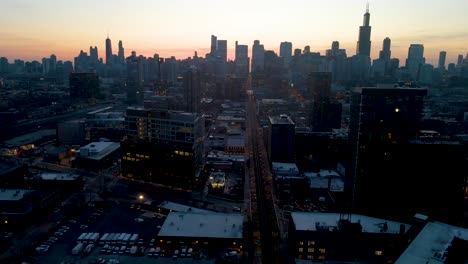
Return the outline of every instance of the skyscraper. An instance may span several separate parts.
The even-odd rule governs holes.
[[[272,162],[295,162],[295,124],[288,115],[284,115],[269,117],[269,124],[267,146],[267,152]]]
[[[184,99],[184,107],[186,112],[195,113],[199,113],[200,111],[199,106],[200,108],[200,74],[196,67],[190,66],[184,73],[183,77]]]
[[[445,69],[446,55],[447,54],[446,51],[441,51],[439,55],[439,59],[438,66],[439,69]]]
[[[118,60],[119,64],[123,65],[125,61],[125,57],[123,45],[122,41],[120,40],[118,44]]]
[[[391,46],[391,42],[390,38],[386,37],[383,42],[383,45],[382,49],[379,54],[379,59],[384,60],[388,62],[390,61],[391,56],[391,52],[390,48]]]
[[[221,61],[225,63],[226,61],[227,63],[227,40],[217,40],[217,49],[216,53],[219,58],[220,56]]]
[[[264,47],[265,46],[261,45],[259,40],[255,40],[253,45],[252,52],[252,70],[251,68],[252,73],[259,71],[263,71],[264,67],[265,52]]]
[[[238,45],[238,43],[236,40],[235,53],[235,54],[236,76],[243,78],[248,78],[249,68],[248,45]]]
[[[414,80],[418,79],[419,70],[421,66],[421,65],[425,64],[424,51],[424,46],[421,44],[411,44],[409,48],[408,55],[408,57],[406,61],[406,67],[409,72]]]
[[[462,65],[463,61],[463,55],[461,54],[459,54],[457,60],[457,66],[458,66]]]
[[[127,68],[127,84],[126,82],[127,90],[127,100],[129,104],[136,104],[141,105],[143,102],[143,91],[142,87],[143,77],[143,64],[140,58],[136,56],[136,53],[132,52],[132,56],[127,58],[126,62]]]
[[[415,138],[418,130],[423,108],[423,97],[427,94],[427,90],[416,88],[360,88],[352,93],[349,140],[353,152],[353,167],[351,181],[347,182],[347,190],[352,190],[352,199],[353,207],[356,211],[369,213],[386,210],[387,208],[379,204],[386,199],[391,202],[391,198],[385,198],[382,191],[395,192],[397,191],[381,184],[389,179],[382,176],[385,172],[385,168],[389,165],[385,162],[391,158],[391,152],[399,144]]]
[[[323,132],[330,131],[334,128],[341,128],[341,115],[342,107],[341,103],[332,102],[330,95],[331,92],[332,72],[313,72],[309,74],[308,85],[308,93],[313,101],[311,112],[311,124],[313,132]]]
[[[90,48],[90,57],[91,63],[92,63],[96,64],[99,60],[98,54],[98,50],[96,46],[93,48],[91,45]]]
[[[361,55],[370,56],[371,42],[370,40],[371,36],[370,15],[369,11],[369,7],[367,4],[366,12],[364,15],[363,25],[361,27],[360,25],[359,35],[359,39],[357,43],[357,48],[356,55]]]
[[[211,35],[211,49],[210,54],[215,55],[217,50],[217,36]]]
[[[109,65],[111,64],[112,58],[112,48],[111,41],[108,36],[105,42],[106,46],[106,64]]]
[[[280,47],[280,57],[283,57],[288,63],[291,59],[292,53],[292,44],[293,43],[289,42],[284,41],[286,42],[281,42]]]

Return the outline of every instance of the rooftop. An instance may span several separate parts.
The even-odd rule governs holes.
[[[92,159],[99,160],[111,153],[120,148],[120,143],[110,142],[93,142],[83,147],[81,147],[79,152],[81,157]]]
[[[211,238],[242,239],[243,225],[243,216],[240,214],[206,213],[178,213],[172,212],[167,217],[162,227],[159,232],[158,236],[173,237],[190,237]]]
[[[44,129],[46,130],[41,130],[31,133],[13,138],[5,141],[5,144],[11,146],[16,147],[28,144],[31,144],[36,142],[40,140],[44,137],[51,136],[55,136],[56,134],[56,130],[54,129]]]
[[[428,222],[425,226],[399,258],[396,263],[402,264],[406,263],[419,264],[417,263],[432,264],[438,264],[445,263],[446,252],[449,245],[451,245],[454,238],[458,238],[464,240],[468,240],[468,229],[454,226],[438,222]]]
[[[202,213],[212,213],[212,211],[206,210],[188,206],[186,205],[175,203],[168,201],[164,201],[158,206],[161,208],[177,212],[183,212]]]
[[[331,213],[309,212],[292,212],[291,215],[297,231],[317,231],[317,227],[322,228],[328,228],[337,227],[340,219],[340,213]],[[353,214],[351,217],[351,223],[360,223],[362,227],[362,233],[382,233],[384,224],[387,223],[388,230],[384,233],[395,234],[399,234],[401,225],[405,225],[405,231],[409,229],[410,225],[405,224],[388,220],[365,216],[361,215]]]
[[[49,180],[54,180],[69,181],[73,181],[79,179],[81,176],[75,174],[67,173],[56,173],[48,172],[44,172],[35,176],[36,179]]]
[[[229,137],[228,136],[226,145],[229,147],[244,147],[245,145],[245,141],[244,137]]]
[[[26,195],[24,194],[28,194],[34,192],[30,190],[18,189],[1,189],[0,192],[0,201],[18,201],[22,199]]]
[[[344,182],[343,180],[337,172],[333,170],[321,170],[318,172],[306,172],[304,173],[305,177],[309,178],[310,180],[310,188],[324,189],[328,189],[329,180],[331,181],[330,184],[330,191],[337,192],[343,192],[344,190]]]
[[[299,173],[299,170],[296,164],[294,163],[286,163],[276,162],[272,162],[272,165],[273,171],[275,174],[279,173],[283,173],[287,172],[292,173]]]
[[[281,124],[288,125],[294,125],[294,123],[289,116],[285,115],[281,115],[279,116],[271,116],[270,115],[269,120],[272,125],[278,124],[281,125]]]

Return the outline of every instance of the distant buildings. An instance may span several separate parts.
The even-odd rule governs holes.
[[[444,70],[445,70],[446,57],[447,53],[446,51],[441,51],[439,54],[438,68]]]
[[[120,155],[120,143],[110,142],[93,142],[89,144],[80,148],[76,161],[79,168],[87,170],[96,171],[102,170],[111,167],[114,162]]]
[[[285,62],[290,62],[292,57],[292,43],[290,42],[281,42],[280,47],[280,57],[284,58]]]
[[[112,46],[111,41],[109,37],[107,37],[105,41],[106,53],[106,63],[107,65],[111,65],[113,61],[112,60],[112,54],[113,56],[112,50]]]
[[[248,46],[246,45],[238,45],[238,44],[236,40],[235,53],[235,54],[236,75],[241,78],[247,79],[249,72],[249,68],[250,64],[248,54]]]

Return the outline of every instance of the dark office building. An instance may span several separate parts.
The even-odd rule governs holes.
[[[128,104],[133,105],[142,105],[144,96],[143,93],[143,64],[140,57],[138,57],[134,54],[126,60],[127,70],[127,100]]]
[[[121,142],[122,168],[122,175],[128,178],[189,189],[196,185],[202,165],[203,155],[203,145],[202,141],[203,125],[203,119],[196,114],[192,113],[181,112],[162,110],[151,110],[140,108],[128,108],[125,123],[125,127],[127,139]]]
[[[77,72],[71,72],[69,76],[70,96],[73,99],[84,99],[97,98],[100,96],[99,85],[99,77],[97,73]]]
[[[362,213],[405,220],[419,211],[433,217],[440,217],[445,215],[444,220],[456,220],[457,208],[460,202],[459,195],[462,190],[460,179],[463,179],[462,154],[457,143],[434,140],[416,141],[423,107],[423,99],[428,90],[416,88],[361,88],[353,94],[351,106],[351,118],[349,140],[350,146],[353,151],[353,162],[352,177],[347,180],[346,188],[352,198],[353,211]]]
[[[331,90],[332,72],[312,72],[309,76],[308,93],[313,101],[311,112],[311,124],[313,132],[323,132],[330,131],[334,128],[341,128],[341,119],[342,107],[341,103],[333,101],[330,96]]]
[[[194,67],[189,67],[184,73],[183,77],[184,99],[184,111],[194,113],[200,113],[200,74],[198,70]]]
[[[269,117],[269,125],[267,135],[267,151],[271,162],[295,162],[295,123],[288,116],[283,114],[278,117]]]

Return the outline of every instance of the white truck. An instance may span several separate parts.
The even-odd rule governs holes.
[[[88,233],[83,233],[78,237],[77,241],[79,242],[83,241],[86,236]]]
[[[104,245],[106,243],[107,239],[108,238],[110,234],[109,233],[105,233],[100,239],[99,243],[100,245]]]
[[[118,238],[117,242],[118,244],[122,244],[123,240],[126,235],[126,233],[121,233],[119,237]]]
[[[137,234],[133,234],[130,239],[129,244],[131,245],[135,245],[138,240],[139,235]]]
[[[83,241],[84,243],[88,243],[90,239],[94,233],[87,233],[85,237],[84,236]]]
[[[72,254],[75,255],[81,254],[80,253],[82,250],[84,246],[84,244],[82,243],[78,243],[72,250]]]
[[[98,241],[99,237],[99,233],[92,233],[92,235],[89,240],[89,243],[93,243],[94,244]]]
[[[132,246],[130,249],[130,253],[131,255],[135,255],[137,253],[138,249],[138,247],[136,246]]]
[[[129,241],[131,236],[133,235],[130,234],[125,234],[125,236],[122,241],[122,245],[127,245]]]
[[[121,233],[116,233],[112,239],[111,244],[115,245],[117,243],[119,236],[120,238]]]

